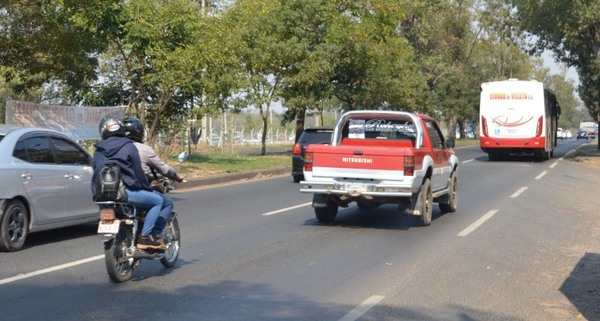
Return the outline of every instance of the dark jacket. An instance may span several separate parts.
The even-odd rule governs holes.
[[[137,148],[129,138],[117,136],[112,136],[95,144],[96,149],[93,155],[92,164],[94,173],[92,179],[92,195],[95,195],[95,191],[98,178],[98,173],[102,167],[107,163],[115,163],[121,168],[121,178],[127,189],[132,190],[139,190],[143,189],[149,191],[153,190],[147,179],[145,174],[141,166],[141,162]]]

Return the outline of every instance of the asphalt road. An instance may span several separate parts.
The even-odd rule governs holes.
[[[418,218],[399,213],[395,206],[386,205],[376,210],[360,210],[355,206],[340,210],[336,223],[318,224],[310,207],[311,195],[298,193],[299,187],[288,174],[244,183],[176,191],[173,195],[182,233],[182,248],[179,262],[174,269],[164,269],[158,261],[144,261],[134,273],[134,280],[121,284],[110,284],[104,266],[102,248],[95,224],[32,234],[24,250],[14,253],[0,253],[0,320],[137,320],[144,317],[159,320],[481,320],[600,320],[600,200],[597,194],[600,171],[563,159],[564,154],[585,142],[560,141],[553,160],[533,163],[529,158],[518,157],[505,161],[492,162],[476,147],[456,150],[461,161],[459,172],[459,207],[457,212],[443,215],[435,207],[433,224],[421,228]]]

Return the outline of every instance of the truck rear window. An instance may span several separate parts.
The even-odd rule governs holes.
[[[344,126],[342,133],[342,138],[357,139],[370,139],[393,140],[409,140],[413,142],[416,140],[416,131],[414,123],[409,119],[389,119],[375,118],[371,119],[361,118],[353,118],[348,120]]]

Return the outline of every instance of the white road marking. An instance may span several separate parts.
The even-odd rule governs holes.
[[[374,295],[369,298],[353,309],[344,316],[337,321],[354,321],[361,317],[365,313],[374,306],[382,300],[386,296],[378,295]]]
[[[466,160],[461,163],[465,164],[463,163],[468,163],[474,161],[474,159],[468,159],[470,160]]]
[[[78,265],[90,262],[104,258],[104,254],[100,255],[67,263],[48,268],[43,269],[36,271],[31,272],[0,280],[0,285],[7,284],[16,281],[25,279],[44,274],[64,269]]]
[[[500,210],[495,209],[497,210],[492,210],[487,213],[476,221],[463,230],[459,233],[458,234],[459,237],[465,237],[476,229],[488,220],[495,214]]]
[[[302,204],[274,211],[261,214],[263,215],[261,216],[268,216],[291,210],[309,205],[313,204],[311,203],[313,202],[309,202]]]
[[[516,198],[526,190],[529,188],[527,187],[521,187],[521,188],[511,195],[510,198]]]
[[[541,178],[547,174],[547,171],[543,170],[545,171],[542,171],[539,175],[535,177],[536,180],[540,180]]]
[[[558,162],[554,162],[554,163],[550,165],[550,168],[554,168],[557,164],[558,166]]]

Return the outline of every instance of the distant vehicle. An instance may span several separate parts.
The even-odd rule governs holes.
[[[563,130],[563,129],[559,127],[557,130],[557,139],[561,139],[561,140],[566,138],[566,134]]]
[[[591,121],[587,121],[585,122],[581,122],[579,126],[579,130],[583,130],[586,131],[586,134],[588,138],[594,139],[598,131],[598,124],[595,122]]]
[[[292,155],[292,172],[293,180],[297,183],[304,179],[303,169],[304,165],[304,156],[307,145],[312,144],[330,144],[333,132],[333,127],[316,127],[314,128],[306,128],[300,136],[297,143],[293,146]]]
[[[91,179],[93,171],[91,165],[91,156],[79,145],[74,140],[60,132],[48,129],[20,127],[9,125],[0,125],[0,251],[18,251],[23,247],[29,233],[98,221],[98,206],[92,201],[91,188]]]
[[[566,137],[564,138],[568,139],[572,138],[572,132],[569,130],[565,130],[564,132]]]
[[[576,138],[577,140],[582,139],[588,140],[587,132],[584,130],[579,130]]]
[[[560,108],[555,95],[544,87],[543,83],[533,80],[526,80],[511,79],[503,81],[488,82],[481,85],[480,106],[480,148],[488,154],[490,161],[512,153],[523,153],[532,154],[536,159],[546,160],[551,158],[556,144],[556,135],[558,118],[560,114]]]

